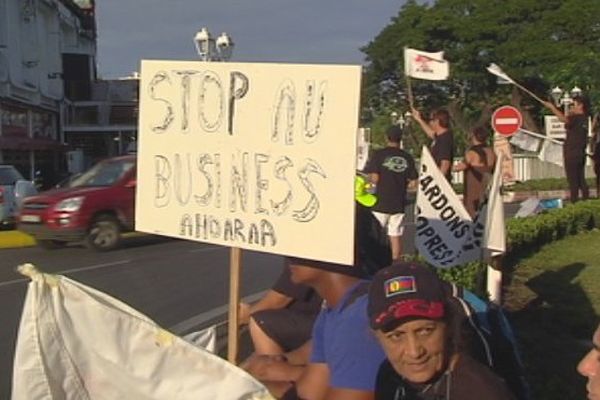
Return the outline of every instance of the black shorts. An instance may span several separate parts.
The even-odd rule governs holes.
[[[294,350],[306,343],[311,337],[312,328],[316,315],[308,313],[302,313],[287,309],[272,309],[254,312],[251,316],[260,327],[264,333],[281,346],[285,352]]]

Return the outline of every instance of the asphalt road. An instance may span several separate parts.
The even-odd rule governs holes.
[[[95,253],[82,247],[74,246],[49,252],[35,247],[19,249],[0,250],[0,302],[2,309],[0,316],[0,399],[9,399],[14,347],[28,279],[15,272],[15,267],[29,261],[45,272],[62,274],[113,296],[145,314],[162,326],[183,333],[194,330],[211,310],[225,310],[228,302],[229,284],[229,248],[193,242],[166,239],[153,236],[127,238],[122,249],[105,253]],[[245,297],[269,288],[279,274],[282,263],[281,257],[262,253],[242,251],[241,297]]]

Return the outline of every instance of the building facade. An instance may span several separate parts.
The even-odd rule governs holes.
[[[36,171],[42,171],[47,174],[58,172],[64,167],[64,154],[67,148],[61,133],[61,109],[64,103],[72,94],[88,91],[96,75],[96,29],[93,0],[0,0],[0,163],[15,165],[26,177],[33,179]]]
[[[37,173],[45,174],[44,181],[56,181],[69,172],[77,172],[98,159],[125,152],[130,142],[135,142],[137,118],[137,78],[108,81],[97,80],[95,0],[0,0],[0,164],[13,164],[27,178],[34,179]],[[79,156],[77,166],[69,165],[73,153]]]

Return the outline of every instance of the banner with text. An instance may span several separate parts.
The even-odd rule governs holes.
[[[141,71],[136,227],[138,231],[241,248],[348,264],[353,263],[354,217],[354,186],[361,72],[360,66],[160,61],[143,61]]]
[[[440,268],[447,268],[473,261],[482,260],[492,255],[496,255],[504,251],[504,222],[502,200],[500,195],[501,177],[501,160],[499,160],[492,179],[491,190],[487,191],[474,222],[469,216],[462,203],[446,179],[439,170],[428,149],[424,147],[422,153],[418,188],[415,211],[416,230],[415,245],[421,255],[431,264]]]

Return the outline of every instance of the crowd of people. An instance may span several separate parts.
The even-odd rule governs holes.
[[[282,399],[413,400],[530,399],[526,386],[518,387],[490,361],[490,348],[485,349],[488,358],[472,350],[476,336],[474,324],[465,322],[472,311],[466,302],[456,304],[456,294],[451,295],[446,283],[428,266],[420,262],[404,260],[402,241],[404,215],[408,192],[416,187],[418,171],[413,157],[400,147],[403,131],[394,125],[386,133],[386,146],[372,154],[363,172],[376,188],[377,202],[368,197],[356,203],[355,264],[348,266],[315,260],[287,257],[282,276],[262,300],[253,305],[241,304],[240,320],[248,325],[256,352],[242,364],[247,371],[266,385],[274,396]],[[488,129],[475,127],[469,135],[469,145],[461,162],[453,164],[454,146],[449,113],[443,109],[434,111],[426,118],[414,107],[411,112],[422,129],[432,140],[431,153],[442,174],[450,181],[452,171],[463,171],[465,188],[463,202],[468,213],[474,218],[496,160]],[[576,97],[571,113],[566,116],[548,102],[548,107],[566,123],[567,133],[564,149],[565,169],[573,202],[590,196],[582,174],[586,151],[582,137],[589,109],[585,100]],[[600,325],[593,337],[594,347],[578,366],[579,373],[588,378],[587,388],[591,398],[600,398]],[[383,239],[374,234],[374,224],[384,233]],[[600,157],[597,140],[594,156]]]

